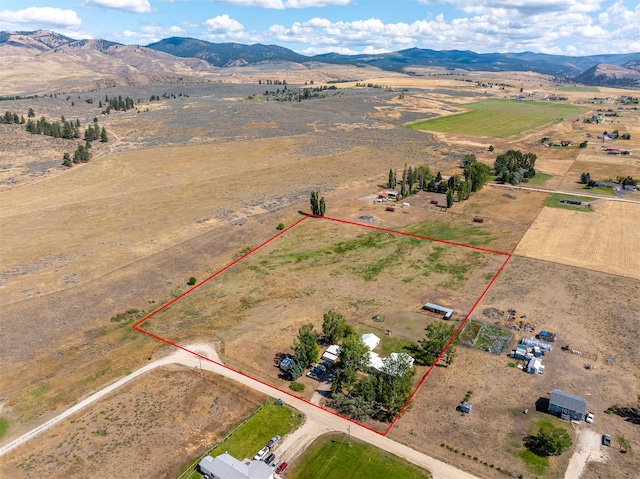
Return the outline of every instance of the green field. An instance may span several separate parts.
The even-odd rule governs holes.
[[[596,198],[586,197],[578,197],[573,195],[567,194],[553,193],[545,202],[545,206],[550,207],[573,210],[588,212],[592,212],[594,210],[592,208],[588,207],[560,203],[560,200],[565,199],[577,199],[582,201],[583,203],[592,201]]]
[[[537,186],[542,185],[548,181],[549,179],[553,178],[553,175],[541,173],[537,172],[535,176],[532,178],[530,178],[526,184],[527,185]]]
[[[254,455],[267,444],[270,439],[276,435],[284,436],[298,427],[302,422],[302,416],[298,414],[288,406],[277,406],[270,400],[249,419],[235,430],[228,438],[217,445],[209,452],[210,456],[215,457],[226,452],[241,461],[245,458],[253,459]],[[197,463],[191,466],[181,477],[187,477],[191,479],[202,478],[200,474],[194,470]],[[189,476],[188,471],[193,471]]]
[[[560,103],[540,102],[528,102],[504,99],[490,99],[484,101],[460,105],[471,110],[464,113],[441,117],[416,123],[408,126],[412,129],[500,138],[505,138],[542,125],[558,122],[581,114],[587,110],[580,107]]]
[[[580,86],[561,86],[556,88],[559,91],[563,91],[584,92],[597,92],[601,91],[596,87]]]
[[[416,479],[429,478],[430,474],[425,470],[398,457],[368,444],[351,439],[350,444],[345,434],[331,434],[320,437],[307,449],[296,463],[291,466],[287,473],[287,478],[298,479],[315,479],[320,477],[324,479],[389,479]]]

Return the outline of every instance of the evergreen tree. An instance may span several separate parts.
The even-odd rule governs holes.
[[[66,167],[72,167],[73,165],[73,163],[69,153],[65,152],[63,156],[63,161],[62,165]]]
[[[391,189],[395,188],[396,184],[396,180],[394,171],[392,170],[394,169],[390,169],[389,172],[388,180],[387,184],[387,188]]]
[[[293,350],[295,351],[296,357],[304,366],[305,368],[318,361],[319,355],[319,350],[317,342],[317,333],[314,331],[313,324],[309,323],[301,326],[298,333],[298,338],[294,340]]]
[[[318,194],[316,191],[312,191],[310,197],[311,211],[313,215],[318,215],[319,213],[319,209]]]
[[[452,188],[448,188],[446,196],[447,206],[447,208],[451,208],[453,206],[454,202],[453,190]]]
[[[326,205],[324,197],[322,197],[320,198],[319,207],[319,213],[317,213],[321,216],[325,216],[326,206]]]
[[[107,142],[108,140],[107,133],[104,127],[102,127],[100,138],[100,141],[103,142]]]

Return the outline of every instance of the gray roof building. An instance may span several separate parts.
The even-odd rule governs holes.
[[[227,453],[225,453],[214,458],[210,456],[206,456],[200,461],[199,466],[200,471],[208,478],[213,479],[273,479],[273,470],[265,463],[261,461],[252,461],[247,464],[243,463]]]
[[[565,416],[571,419],[582,420],[582,419],[586,412],[586,399],[562,391],[554,388],[550,393],[549,407],[548,412],[564,417]]]

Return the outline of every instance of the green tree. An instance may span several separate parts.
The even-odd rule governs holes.
[[[102,127],[100,137],[100,141],[103,142],[107,142],[108,140],[108,138],[106,130],[104,127]]]
[[[35,117],[35,113],[33,109],[34,108],[29,108],[28,111],[28,118],[33,118]]]
[[[318,212],[319,216],[324,216],[325,214],[326,209],[326,205],[324,197],[321,197],[319,203]]]
[[[452,188],[448,188],[446,196],[447,206],[447,208],[451,208],[452,207],[454,203],[454,199],[453,190]]]
[[[302,361],[298,360],[298,358],[294,358],[291,362],[287,370],[286,375],[292,382],[299,378],[303,375],[306,368]]]
[[[63,156],[63,161],[62,165],[66,167],[72,167],[73,165],[73,163],[69,153],[67,152],[65,152]]]
[[[455,331],[455,325],[450,325],[442,321],[434,321],[425,328],[426,334],[426,338],[423,344],[423,348],[426,354],[432,356],[438,356],[449,340],[453,335]],[[450,347],[456,347],[453,343]]]
[[[535,454],[542,457],[554,456],[558,456],[571,447],[572,441],[568,432],[563,428],[550,425],[541,427],[536,435],[527,436],[524,441],[525,447]]]
[[[436,183],[442,181],[442,176],[440,171],[438,171],[436,175],[435,180]]]
[[[313,215],[318,215],[319,213],[319,209],[318,194],[316,191],[312,191],[311,194],[310,199],[311,211]]]
[[[344,316],[343,315],[332,310],[330,310],[324,314],[322,327],[323,339],[326,343],[335,344],[344,338],[347,330],[347,324]]]
[[[583,184],[589,184],[589,183],[591,180],[590,173],[586,172],[583,172],[581,175],[580,183]]]
[[[387,188],[391,189],[395,188],[396,184],[396,180],[395,173],[393,169],[390,169],[389,172],[388,180],[387,184]]]
[[[496,180],[503,183],[507,183],[515,184],[528,181],[528,179],[534,177],[536,173],[534,168],[537,157],[534,153],[523,153],[518,150],[510,150],[505,153],[497,157],[494,164],[494,168],[496,175]]]
[[[350,391],[353,386],[356,382],[358,371],[363,371],[368,363],[369,357],[369,349],[361,340],[355,333],[346,337],[342,343],[339,355],[338,368],[335,373],[331,391],[337,392]]]
[[[483,163],[477,161],[473,161],[467,165],[464,169],[464,173],[465,179],[471,183],[471,191],[474,192],[479,191],[484,185],[488,179],[491,171],[491,168]]]
[[[294,350],[296,358],[303,364],[305,368],[318,361],[319,355],[319,350],[317,342],[318,338],[317,333],[314,331],[313,324],[309,323],[301,326],[298,333],[298,338],[294,340],[293,350]]]
[[[410,395],[413,389],[413,380],[414,372],[409,355],[405,353],[399,353],[383,359],[383,367],[379,379],[379,383],[377,400],[386,410],[390,416],[395,416],[406,402]]]

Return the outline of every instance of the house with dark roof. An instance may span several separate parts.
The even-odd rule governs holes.
[[[200,462],[198,466],[201,473],[208,479],[274,479],[272,468],[264,462],[255,460],[245,463],[238,460],[226,452],[214,458],[210,456],[205,456]]]
[[[582,420],[586,412],[586,399],[562,391],[554,388],[550,393],[548,412],[552,414],[557,415],[566,420]]]

